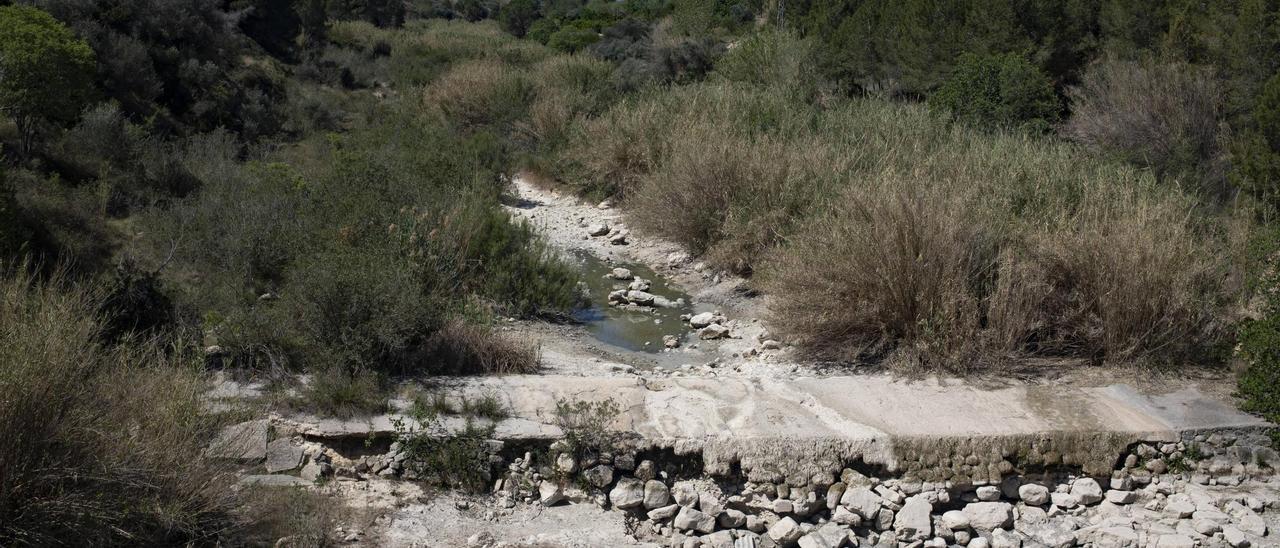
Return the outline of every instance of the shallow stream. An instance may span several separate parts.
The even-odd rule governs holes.
[[[663,350],[663,336],[673,335],[683,340],[688,330],[679,316],[694,312],[690,297],[672,286],[661,276],[643,265],[628,263],[607,263],[588,253],[574,253],[571,258],[581,269],[584,282],[588,287],[590,306],[575,311],[574,318],[584,324],[593,337],[607,344],[634,351],[657,353]],[[635,276],[651,282],[649,293],[675,301],[682,298],[685,305],[677,308],[649,307],[642,308],[610,306],[607,298],[611,291],[627,288],[631,281],[612,280],[606,276],[616,267],[626,268]]]

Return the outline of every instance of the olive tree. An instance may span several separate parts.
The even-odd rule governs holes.
[[[69,29],[46,12],[27,6],[0,7],[0,111],[6,112],[14,121],[18,128],[23,156],[29,154],[39,125],[43,122],[69,122],[75,120],[92,90],[94,63],[94,52],[84,41],[77,38]]]

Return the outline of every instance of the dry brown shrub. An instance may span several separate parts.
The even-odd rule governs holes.
[[[522,71],[501,61],[490,59],[477,59],[457,64],[428,86],[424,93],[425,108],[438,112],[451,122],[467,129],[513,122],[523,113],[534,96],[534,86]]]
[[[536,344],[500,333],[488,327],[468,323],[458,319],[448,323],[439,331],[433,335],[427,352],[435,363],[435,373],[450,375],[520,374],[534,373],[539,369],[540,351]]]
[[[1132,163],[1152,168],[1159,176],[1198,176],[1210,191],[1221,191],[1215,187],[1223,181],[1222,123],[1223,93],[1216,77],[1207,69],[1182,64],[1150,60],[1136,61],[1104,58],[1091,65],[1084,75],[1080,86],[1069,91],[1073,112],[1063,130],[1067,136],[1105,155],[1115,154]]]
[[[0,499],[0,545],[166,545],[213,542],[237,525],[232,513],[237,500],[230,487],[234,478],[229,469],[204,457],[203,447],[218,425],[216,419],[202,412],[201,394],[206,387],[193,365],[151,342],[127,341],[119,347],[105,347],[98,342],[102,326],[96,312],[95,296],[57,280],[43,283],[19,273],[0,280],[0,403]]]
[[[853,188],[827,213],[801,231],[772,267],[767,287],[775,296],[772,319],[784,334],[813,356],[834,360],[886,355],[891,350],[910,350],[910,357],[919,361],[940,360],[973,353],[982,298],[977,290],[993,265],[995,241],[982,228],[964,196],[949,195],[940,189],[919,184],[898,174],[886,173],[871,187]]]

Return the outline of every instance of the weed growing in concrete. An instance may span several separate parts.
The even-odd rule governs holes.
[[[433,395],[429,399],[416,401],[409,419],[393,419],[396,441],[408,456],[404,463],[406,475],[441,486],[479,492],[486,488],[491,478],[488,444],[494,433],[496,421],[506,416],[506,411],[495,397],[488,396],[473,400],[463,400],[462,409],[464,416],[461,428],[447,421],[440,410],[454,408],[440,395]],[[477,417],[489,420],[477,421]]]
[[[580,462],[594,459],[604,452],[611,452],[618,440],[617,433],[611,430],[609,426],[622,411],[614,399],[610,398],[596,402],[577,400],[558,399],[556,403],[555,418],[556,425],[562,429],[564,442],[568,447],[568,451]]]

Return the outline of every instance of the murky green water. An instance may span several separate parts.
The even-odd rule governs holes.
[[[683,338],[689,330],[680,319],[680,315],[692,312],[691,298],[668,284],[660,275],[641,265],[624,263],[609,264],[589,254],[575,254],[572,258],[582,269],[583,281],[587,284],[590,295],[590,306],[576,311],[574,317],[583,323],[595,338],[605,343],[631,350],[657,353],[663,350],[663,337],[668,334]],[[657,307],[640,310],[610,306],[608,302],[608,294],[613,290],[626,289],[630,282],[610,279],[605,276],[617,267],[627,268],[635,276],[652,282],[648,292],[674,301],[683,298],[686,305],[676,308],[665,308]]]

